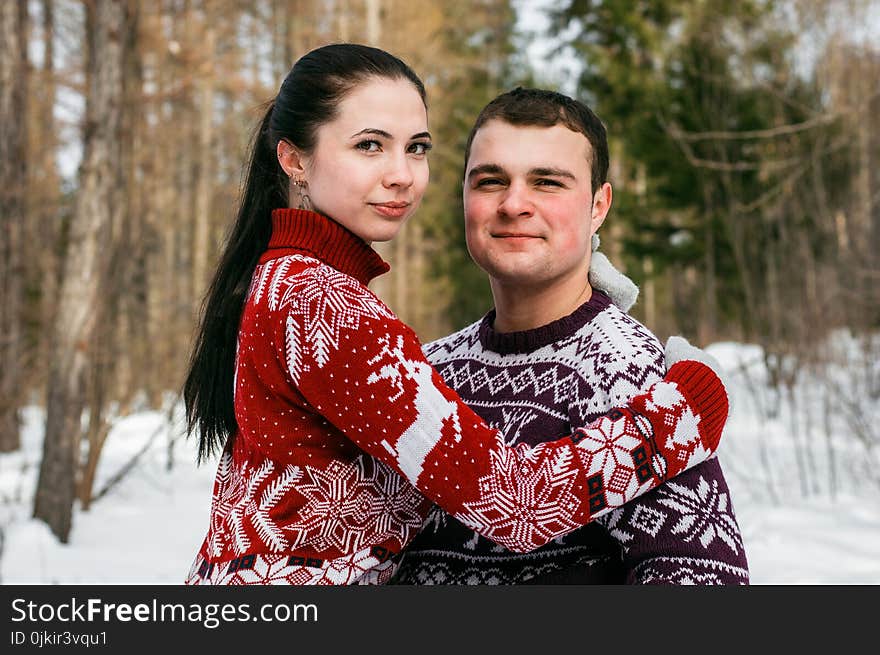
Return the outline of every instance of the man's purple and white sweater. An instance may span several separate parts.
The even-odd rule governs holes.
[[[420,533],[408,547],[392,584],[749,584],[747,561],[727,486],[718,459],[714,457],[596,521],[533,552],[521,554],[505,550],[472,531],[436,507]],[[595,289],[590,300],[570,315],[534,330],[500,334],[493,329],[494,310],[480,321],[424,347],[428,358],[446,381],[486,422],[502,431],[508,443],[535,444],[551,436],[569,434],[574,426],[587,425],[665,375],[664,352],[655,335],[612,303],[604,293]]]

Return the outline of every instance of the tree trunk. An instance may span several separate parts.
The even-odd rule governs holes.
[[[125,284],[136,260],[133,256],[136,250],[131,235],[131,225],[136,219],[131,210],[134,187],[133,146],[132,141],[140,91],[137,72],[138,64],[137,34],[138,30],[138,9],[135,3],[127,6],[122,44],[122,95],[116,164],[117,182],[111,190],[110,204],[112,208],[109,250],[112,254],[101,272],[99,292],[102,302],[98,312],[98,326],[93,337],[92,358],[90,362],[89,384],[87,388],[89,423],[86,433],[88,452],[81,469],[78,492],[83,511],[89,510],[95,477],[104,444],[112,426],[105,413],[109,402],[116,401],[124,408],[130,405],[134,384],[131,379],[132,335],[122,315],[131,308],[128,300],[133,290]]]
[[[19,407],[22,401],[24,350],[21,327],[21,316],[24,278],[22,257],[25,204],[24,192],[27,176],[26,135],[28,66],[27,59],[27,3],[4,2],[0,8],[0,220],[2,224],[0,235],[0,338],[0,452],[10,452],[20,447],[19,422]]]
[[[115,366],[118,393],[117,398],[128,405],[137,392],[150,389],[150,363],[154,353],[149,349],[147,299],[150,291],[147,287],[147,241],[149,237],[146,213],[148,189],[142,179],[147,176],[143,164],[145,151],[144,126],[146,121],[145,100],[143,90],[144,75],[139,33],[141,29],[141,9],[133,9],[129,17],[127,43],[124,54],[124,102],[122,114],[122,130],[123,142],[121,163],[124,178],[120,188],[120,202],[121,208],[119,237],[116,250],[122,254],[121,265],[115,282],[119,293],[117,318],[118,342],[124,356],[117,360]]]
[[[204,56],[203,69],[197,82],[198,130],[196,161],[195,226],[193,249],[193,299],[197,307],[201,303],[207,286],[209,251],[212,250],[210,242],[211,204],[214,154],[212,150],[214,90],[214,75],[213,62],[215,42],[215,29],[207,24],[203,46]]]
[[[56,35],[54,0],[42,0],[42,23],[43,57],[42,66],[32,86],[31,97],[35,105],[29,112],[32,122],[30,149],[39,159],[30,166],[29,196],[31,200],[29,235],[30,247],[31,275],[40,291],[39,306],[34,308],[34,322],[40,326],[33,367],[34,387],[45,388],[51,336],[56,307],[60,265],[58,250],[62,210],[60,177],[56,161],[59,140],[57,123],[55,119],[56,89],[54,60]]]
[[[84,403],[83,390],[96,328],[95,317],[103,300],[99,294],[99,284],[112,222],[114,191],[118,180],[117,167],[119,159],[121,106],[123,98],[122,66],[126,5],[122,0],[96,0],[86,5],[87,23],[88,78],[82,161],[79,173],[79,187],[71,226],[53,338],[48,386],[46,433],[33,515],[45,521],[62,543],[68,543],[76,483],[76,463],[81,432],[80,419]]]
[[[174,331],[175,309],[180,302],[175,292],[174,194],[174,166],[170,165],[169,158],[174,156],[174,142],[167,130],[158,135],[159,147],[152,147],[150,164],[152,193],[148,196],[151,238],[154,243],[148,263],[147,287],[149,294],[147,302],[149,320],[148,325],[149,343],[153,344],[154,356],[151,362],[151,388],[154,394],[150,405],[157,406],[161,401],[158,394],[167,385],[175,356],[174,347],[176,341],[169,332]],[[167,66],[159,65],[155,74],[157,95],[161,98],[169,95],[173,86],[172,73]],[[159,124],[176,124],[176,117],[170,101],[156,103],[155,110]]]

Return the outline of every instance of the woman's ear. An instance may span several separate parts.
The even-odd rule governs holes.
[[[304,164],[302,154],[289,142],[283,139],[278,142],[276,150],[279,163],[281,167],[289,178],[301,178],[304,174]]]

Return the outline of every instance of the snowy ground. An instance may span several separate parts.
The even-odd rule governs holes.
[[[179,424],[170,424],[160,412],[144,412],[121,419],[113,428],[103,452],[95,488],[100,490],[148,441],[152,445],[133,470],[86,513],[76,508],[69,545],[61,545],[43,523],[30,518],[38,471],[44,415],[41,408],[31,406],[24,412],[23,447],[20,452],[0,456],[0,527],[3,536],[0,558],[0,581],[4,584],[103,584],[180,584],[206,531],[214,464],[196,468],[192,444],[179,437]],[[791,429],[798,429],[784,411],[776,418],[762,418],[753,392],[746,391],[744,369],[757,379],[756,348],[731,344],[717,344],[710,349],[732,375],[736,403],[720,452],[748,554],[753,584],[880,584],[880,489],[875,483],[858,481],[861,451],[838,438],[838,489],[832,500],[821,438],[815,431],[801,443],[813,453],[808,497],[804,497],[799,476],[793,464]],[[173,467],[168,471],[169,451],[173,454]]]

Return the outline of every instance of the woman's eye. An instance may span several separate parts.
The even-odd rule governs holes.
[[[377,152],[381,150],[381,145],[378,141],[374,140],[365,140],[357,143],[356,148],[367,152]]]
[[[432,144],[427,142],[417,142],[411,144],[409,148],[410,153],[418,155],[423,155],[432,149]]]

